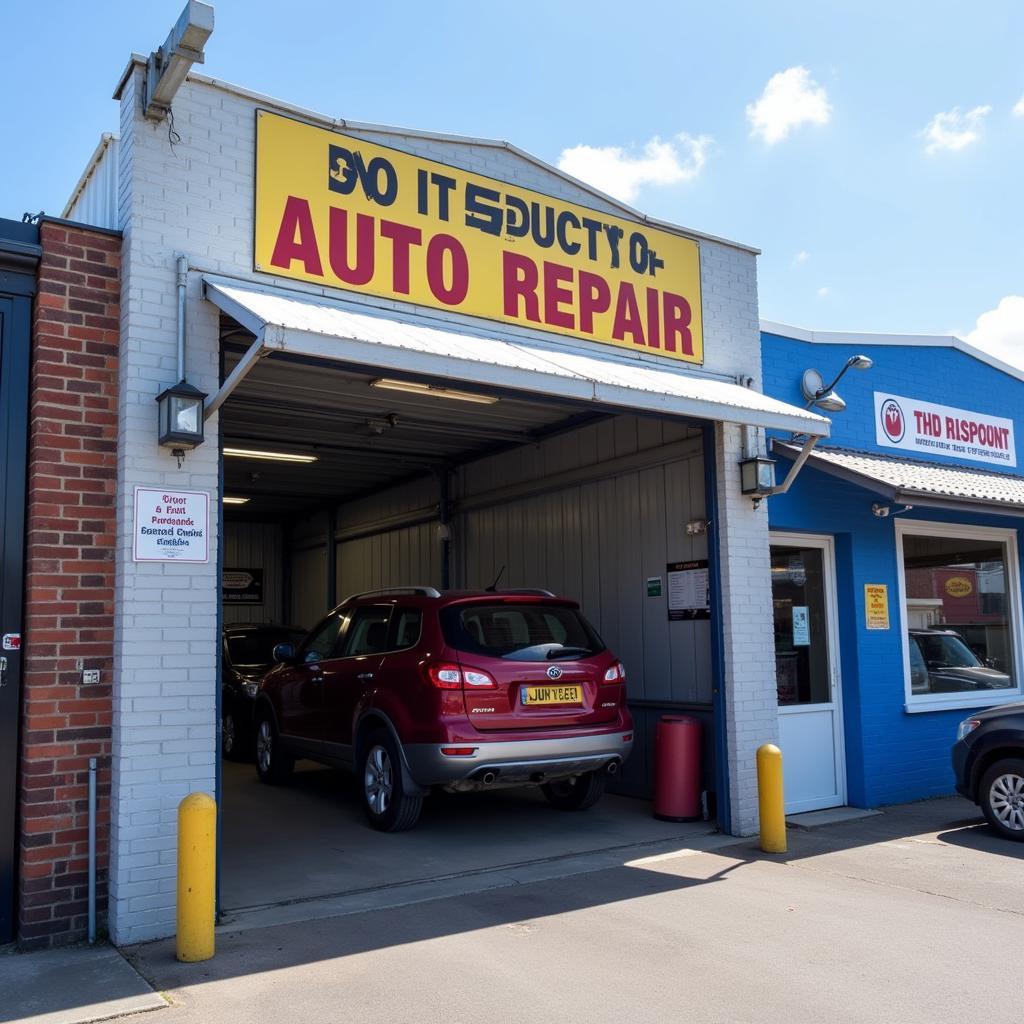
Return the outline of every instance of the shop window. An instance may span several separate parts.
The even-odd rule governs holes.
[[[954,703],[960,706],[992,704],[1021,691],[1020,600],[1016,538],[1014,531],[904,521],[897,524],[905,637],[905,670],[908,707],[917,710]]]

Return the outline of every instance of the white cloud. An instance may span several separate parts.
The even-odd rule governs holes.
[[[1024,296],[1011,295],[1002,298],[996,308],[983,313],[978,317],[975,329],[967,334],[965,340],[972,344],[1013,365],[1024,368]]]
[[[810,255],[807,251],[801,250],[795,254],[792,261],[794,266],[805,264],[810,259]]]
[[[1013,117],[1024,118],[1024,96],[1022,96],[1012,109]]]
[[[991,111],[990,105],[980,105],[962,114],[958,106],[949,111],[937,113],[920,134],[927,141],[926,152],[930,155],[943,151],[960,151],[980,140],[983,121]]]
[[[751,125],[751,135],[760,137],[770,145],[785,139],[793,130],[805,124],[825,125],[830,120],[832,108],[828,102],[826,90],[813,80],[807,67],[795,66],[771,76],[757,101],[746,106],[746,116]]]
[[[643,187],[649,185],[672,185],[690,181],[698,175],[704,167],[712,139],[708,135],[692,136],[686,133],[680,133],[667,142],[656,136],[644,145],[642,153],[636,156],[620,146],[597,147],[579,145],[563,150],[557,166],[567,173],[598,188],[608,194],[627,202],[632,201]]]
[[[830,288],[826,286],[821,286],[817,291],[818,297],[823,299],[827,297],[830,293]]]

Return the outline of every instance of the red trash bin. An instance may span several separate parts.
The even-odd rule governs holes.
[[[671,821],[694,821],[702,818],[701,797],[701,743],[702,729],[700,721],[690,716],[663,716],[658,723],[656,731],[655,766],[655,794],[653,811],[655,818]]]

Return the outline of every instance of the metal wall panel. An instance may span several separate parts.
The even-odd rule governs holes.
[[[436,524],[424,524],[340,543],[338,546],[337,567],[337,592],[340,601],[352,593],[392,586],[415,585],[441,586],[441,546],[436,533]]]
[[[262,568],[264,603],[259,605],[238,605],[224,604],[223,621],[225,625],[250,622],[270,622],[279,623],[283,621],[282,539],[280,526],[276,524],[237,522],[228,521],[225,526],[223,565],[229,569]]]
[[[119,139],[115,136],[105,132],[92,157],[92,161],[79,183],[78,189],[62,213],[64,218],[82,223],[116,231],[120,226],[118,220],[118,183]]]
[[[316,624],[326,613],[326,545],[290,551],[291,567],[291,595],[289,620],[292,625],[309,628]]]

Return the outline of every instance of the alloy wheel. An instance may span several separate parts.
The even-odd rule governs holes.
[[[229,713],[223,717],[222,728],[222,749],[225,755],[230,756],[234,751],[236,740],[236,731],[234,717]]]
[[[999,776],[992,782],[989,793],[990,802],[993,813],[1002,826],[1011,831],[1024,831],[1024,777],[1011,772]]]
[[[381,815],[386,812],[391,802],[394,788],[391,758],[386,748],[380,745],[374,745],[367,755],[364,774],[364,790],[367,803],[374,814]]]
[[[273,743],[273,735],[270,722],[265,719],[259,723],[256,743],[258,764],[261,772],[266,774],[270,771]]]

